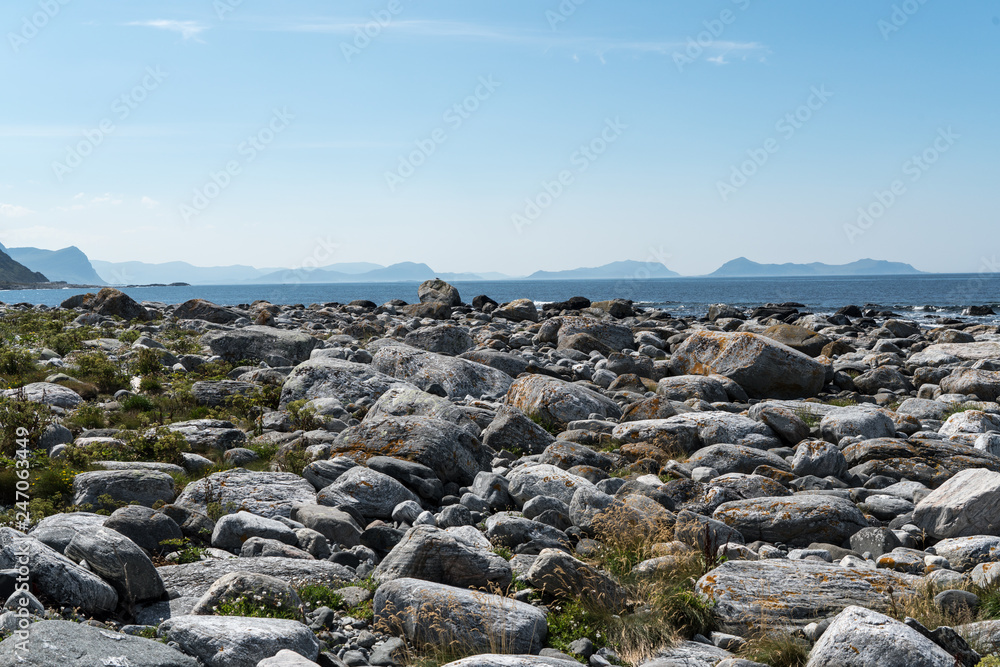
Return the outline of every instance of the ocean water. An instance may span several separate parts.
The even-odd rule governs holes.
[[[613,280],[454,282],[464,301],[470,302],[475,295],[484,294],[499,302],[528,297],[538,303],[565,300],[573,296],[584,296],[594,301],[616,298],[632,299],[637,305],[662,309],[678,316],[703,316],[712,303],[726,303],[749,308],[766,303],[796,302],[806,305],[802,310],[819,313],[832,312],[845,305],[875,305],[912,318],[955,316],[969,305],[990,305],[1000,313],[1000,274],[929,274],[914,276],[825,277],[779,278],[692,278],[646,279],[636,276]],[[278,304],[345,303],[358,299],[366,299],[380,304],[392,299],[401,299],[410,303],[417,302],[417,282],[271,285],[204,285],[181,287],[144,287],[123,289],[136,300],[174,304],[198,297],[222,305],[247,304],[259,299]],[[80,289],[0,291],[0,301],[11,304],[23,302],[55,306],[70,296],[94,290]],[[1000,315],[976,319],[988,322],[1000,322]]]

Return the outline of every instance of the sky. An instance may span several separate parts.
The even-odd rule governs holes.
[[[5,0],[0,7],[0,242],[7,246],[80,247],[91,259],[293,268],[347,262],[423,262],[441,272],[496,271],[516,275],[627,260],[660,262],[684,275],[705,274],[738,255],[762,262],[848,262],[867,257],[908,262],[925,271],[976,273],[997,262],[1000,48],[1000,0],[841,0],[829,3],[794,0],[550,0],[458,1],[173,0],[168,2]]]

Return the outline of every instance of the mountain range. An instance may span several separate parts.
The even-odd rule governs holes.
[[[186,262],[150,263],[136,261],[114,262],[91,260],[76,246],[53,250],[24,247],[9,249],[0,244],[0,282],[43,282],[47,280],[89,285],[130,285],[179,283],[225,285],[255,284],[420,282],[436,277],[446,281],[559,280],[588,280],[640,278],[644,279],[665,279],[681,276],[658,262],[618,261],[600,266],[557,271],[540,270],[526,276],[513,276],[492,272],[460,273],[436,272],[425,263],[403,262],[387,266],[366,262],[339,263],[317,268],[290,269],[277,267],[261,268],[245,265],[198,267]],[[788,277],[821,276],[910,275],[923,273],[908,264],[882,260],[864,259],[841,265],[817,263],[760,264],[742,256],[724,264],[707,277]]]

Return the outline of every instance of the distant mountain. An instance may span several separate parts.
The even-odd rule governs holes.
[[[282,284],[298,282],[323,284],[328,283],[345,283],[420,282],[437,277],[443,280],[460,281],[466,280],[471,281],[484,280],[479,274],[465,273],[437,273],[424,263],[402,262],[385,267],[378,265],[370,265],[378,268],[361,272],[347,272],[343,267],[361,266],[365,263],[354,265],[337,264],[317,269],[301,269],[297,270],[283,269],[259,276],[247,281],[262,284]]]
[[[71,284],[102,285],[106,282],[98,275],[87,256],[81,250],[74,246],[57,250],[51,250],[29,247],[9,248],[4,251],[13,259],[34,271],[42,273],[52,281],[63,281]]]
[[[614,262],[599,267],[589,268],[581,268],[559,271],[537,271],[526,277],[527,280],[583,280],[606,279],[626,279],[636,277],[644,279],[678,277],[679,274],[658,263],[626,260]]]
[[[31,270],[13,259],[5,252],[6,248],[0,245],[0,284],[9,283],[31,283],[48,282],[48,278],[42,274]]]
[[[245,282],[260,282],[254,279],[260,276],[278,270],[274,268],[260,269],[244,265],[237,265],[218,267],[198,267],[185,262],[149,263],[135,261],[123,262],[111,262],[92,260],[92,264],[100,276],[108,283],[116,285],[131,284],[168,284],[176,282],[185,282],[191,284],[237,284]]]
[[[740,257],[726,263],[708,276],[713,277],[761,277],[848,276],[883,275],[912,275],[924,273],[907,264],[882,260],[864,259],[841,265],[832,265],[821,263],[797,264],[793,263],[777,264],[762,264]]]

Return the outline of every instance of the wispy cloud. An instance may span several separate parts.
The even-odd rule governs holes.
[[[91,196],[81,192],[72,197],[72,202],[67,206],[57,206],[53,210],[64,212],[79,211],[105,204],[116,206],[123,203],[123,199],[119,196],[114,196],[110,193],[96,196]]]
[[[23,206],[0,203],[0,216],[11,218],[23,217],[35,212]]]
[[[209,27],[196,21],[181,21],[177,20],[155,19],[157,20],[139,21],[129,22],[125,25],[133,26],[150,27],[180,33],[184,40],[192,40],[199,41],[198,35]]]
[[[653,54],[668,56],[689,45],[685,39],[654,41],[640,41],[598,37],[554,34],[545,30],[502,28],[463,22],[432,20],[394,20],[383,28],[384,33],[419,38],[444,38],[530,44],[550,48],[565,48],[573,51],[569,57],[578,61],[581,52],[588,52],[605,62],[604,56],[614,51]],[[352,36],[372,21],[364,18],[332,20],[326,19],[301,20],[285,23],[261,23],[256,29],[269,31],[331,34]],[[714,52],[713,62],[726,65],[725,54],[732,51],[767,53],[767,47],[757,42],[716,41],[706,48]]]
[[[141,199],[141,205],[149,209],[152,209],[158,206],[159,202],[147,196],[143,196]]]

